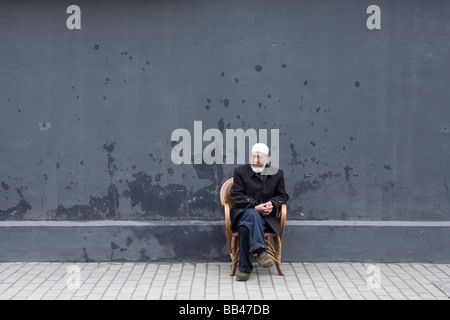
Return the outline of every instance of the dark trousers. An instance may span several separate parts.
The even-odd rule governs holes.
[[[254,209],[246,209],[243,213],[238,223],[239,241],[239,264],[238,266],[239,270],[244,271],[251,272],[253,268],[252,260],[254,251],[261,248],[266,248],[265,243],[264,235],[266,227],[266,222],[258,212]]]

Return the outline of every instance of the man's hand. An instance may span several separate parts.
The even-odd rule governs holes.
[[[260,205],[255,206],[255,210],[257,210],[261,215],[266,216],[264,215],[268,215],[272,212],[273,206],[273,205],[271,201],[267,201],[269,202],[258,204]]]

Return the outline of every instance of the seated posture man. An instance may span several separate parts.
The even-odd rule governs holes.
[[[253,269],[252,258],[255,253],[257,256],[257,261],[260,266],[268,268],[274,265],[274,261],[266,252],[266,248],[264,236],[264,232],[273,232],[280,236],[281,230],[279,214],[282,204],[286,203],[288,199],[288,195],[285,190],[285,185],[283,171],[272,168],[268,165],[269,159],[269,149],[266,144],[258,143],[252,147],[251,164],[243,165],[234,169],[234,180],[231,190],[231,199],[234,204],[230,211],[230,216],[233,230],[239,232],[239,261],[237,279],[239,281],[244,281],[248,280]]]

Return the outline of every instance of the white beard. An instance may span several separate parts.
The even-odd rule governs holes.
[[[267,163],[265,163],[263,167],[253,167],[255,166],[251,165],[252,170],[256,173],[262,173],[262,172],[265,168]]]

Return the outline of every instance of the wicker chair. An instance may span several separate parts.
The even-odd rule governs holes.
[[[230,210],[232,206],[232,203],[230,195],[230,190],[233,184],[233,178],[230,178],[223,183],[220,192],[220,196],[221,204],[224,206],[225,218],[226,233],[230,256],[232,261],[232,265],[230,275],[234,277],[239,261],[239,246],[238,242],[239,236],[239,232],[231,232]],[[287,212],[287,208],[286,204],[282,204],[280,215],[281,233],[279,236],[274,233],[265,233],[265,240],[268,254],[273,258],[279,275],[284,275],[281,265],[281,251],[283,238]],[[273,245],[271,240],[271,239],[273,240]]]

